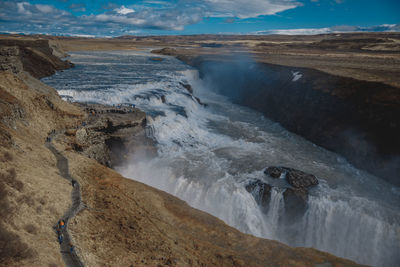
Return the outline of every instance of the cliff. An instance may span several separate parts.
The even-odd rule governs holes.
[[[279,123],[287,129],[304,137],[314,143],[325,148],[343,155],[350,163],[396,185],[400,185],[398,174],[400,173],[400,126],[399,122],[400,112],[400,88],[379,82],[372,82],[334,75],[310,68],[285,66],[258,62],[246,56],[238,55],[223,56],[190,54],[187,50],[166,49],[153,51],[161,54],[172,55],[198,69],[202,78],[213,86],[220,93],[229,97],[236,103],[250,107],[262,113],[267,117]]]
[[[23,70],[30,73],[34,78],[40,78],[54,74],[58,70],[66,69],[72,66],[71,62],[62,60],[57,56],[66,55],[58,49],[56,45],[50,44],[48,40],[31,40],[7,38],[7,39],[2,38],[0,41],[0,71],[9,70],[14,73],[17,73]]]
[[[45,145],[46,139],[54,129],[52,145],[69,163],[69,172],[79,183],[84,207],[68,224],[71,239],[80,258],[88,266],[157,266],[161,265],[184,266],[202,266],[206,265],[231,266],[331,266],[357,266],[352,262],[310,248],[292,248],[278,242],[259,238],[241,233],[212,216],[192,208],[177,198],[145,185],[122,177],[114,171],[99,163],[85,151],[97,140],[101,143],[106,142],[104,136],[93,139],[89,137],[109,131],[113,137],[122,136],[120,130],[128,129],[141,133],[143,115],[140,111],[128,112],[128,117],[105,120],[108,112],[98,112],[111,107],[96,107],[98,115],[91,114],[91,107],[74,105],[61,100],[56,91],[34,78],[55,71],[57,67],[47,43],[43,42],[39,50],[29,45],[30,56],[22,58],[11,53],[4,62],[12,62],[11,67],[0,72],[0,219],[0,266],[65,266],[61,255],[69,251],[61,251],[53,227],[71,204],[72,185],[62,177],[56,157]],[[106,121],[118,121],[120,127],[116,127]],[[24,45],[17,45],[17,51],[24,51]],[[25,71],[36,65],[36,69],[29,73]],[[40,64],[35,65],[41,53]],[[139,122],[134,127],[132,121]],[[131,126],[125,128],[120,125]]]

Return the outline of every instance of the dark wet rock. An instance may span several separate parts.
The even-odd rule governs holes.
[[[285,206],[285,217],[290,221],[296,220],[303,216],[303,215],[306,211],[308,206],[307,204],[308,198],[308,189],[304,188],[287,188],[284,192],[283,194]]]
[[[291,168],[271,166],[265,169],[264,173],[275,179],[284,176],[289,186],[283,193],[284,200],[285,206],[285,212],[284,216],[285,220],[289,223],[293,223],[303,216],[307,209],[308,193],[308,188],[318,184],[318,181],[314,174],[309,174],[299,170]]]
[[[245,188],[248,192],[252,194],[258,204],[264,208],[268,208],[271,196],[271,192],[272,186],[257,179],[250,181],[245,187]]]
[[[193,90],[191,85],[189,84],[187,84],[180,82],[180,85],[184,87],[189,93],[193,94]]]
[[[199,104],[205,107],[208,105],[204,103],[197,97],[192,95],[193,93],[193,89],[191,85],[189,84],[187,84],[180,82],[180,85],[184,87],[195,99]]]
[[[316,175],[308,174],[299,170],[293,169],[289,169],[286,175],[286,179],[288,183],[292,186],[296,188],[307,188],[311,186],[319,184],[318,183],[318,179],[314,176]]]
[[[292,186],[296,188],[307,188],[311,186],[319,184],[318,183],[318,179],[314,176],[316,175],[306,173],[302,171],[296,169],[284,167],[276,167],[272,166],[265,169],[264,173],[269,176],[273,178],[277,178],[281,177],[282,174],[284,174],[288,183]]]
[[[153,50],[150,52],[152,53],[166,55],[175,55],[177,53],[176,49],[172,48],[161,48],[163,49]]]
[[[269,167],[265,169],[264,173],[267,175],[271,176],[273,178],[280,178],[281,175],[284,171],[284,169],[279,167]]]
[[[205,107],[209,106],[207,105],[209,104],[204,103],[197,97],[195,97],[196,101],[201,105]]]

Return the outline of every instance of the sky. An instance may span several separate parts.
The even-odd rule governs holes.
[[[171,35],[194,34],[312,34],[335,32],[358,31],[400,31],[400,0],[201,0],[145,0],[131,1],[115,0],[111,1],[97,0],[0,0],[0,32],[5,33],[43,34],[62,35],[111,37],[125,35]]]

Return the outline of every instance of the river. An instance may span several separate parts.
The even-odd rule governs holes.
[[[365,264],[376,266],[400,266],[400,189],[351,165],[342,157],[317,146],[301,137],[287,131],[278,124],[266,118],[261,114],[248,108],[233,104],[227,96],[220,95],[213,85],[200,79],[196,70],[172,57],[161,56],[162,60],[150,60],[153,55],[144,51],[117,51],[113,52],[73,52],[69,58],[76,66],[41,80],[57,89],[60,95],[72,101],[108,104],[132,103],[147,113],[149,122],[147,132],[156,142],[159,156],[149,159],[140,150],[131,155],[124,164],[116,168],[121,174],[165,191],[185,200],[191,206],[210,213],[243,232],[266,238],[278,240],[292,246],[312,247]],[[285,208],[282,193],[287,184],[284,179],[275,180],[266,176],[262,171],[268,166],[285,166],[295,168],[316,175],[321,183],[310,190],[307,211],[293,223],[284,223]],[[256,178],[274,186],[268,208],[261,208],[251,194],[245,190],[245,185]],[[185,87],[189,83],[193,89],[193,96]],[[297,74],[293,83],[302,77]],[[199,103],[195,97],[199,98],[206,106]]]

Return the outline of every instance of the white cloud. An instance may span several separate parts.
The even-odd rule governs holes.
[[[103,35],[109,35],[112,31],[115,35],[142,29],[169,30],[183,30],[186,25],[197,23],[209,16],[235,18],[249,18],[264,15],[269,15],[299,6],[301,4],[293,0],[176,0],[172,2],[168,2],[161,0],[142,0],[133,5],[127,6],[123,5],[117,6],[111,3],[105,6],[102,13],[94,15],[82,15],[78,16],[50,5],[38,4],[31,4],[26,1],[0,0],[0,18],[1,22],[0,30],[15,31],[50,32],[69,32],[76,30],[76,34]],[[67,8],[76,12],[86,12],[85,5],[81,3],[72,3]]]
[[[239,0],[205,0],[204,2],[207,7],[207,11],[210,16],[227,17],[237,17],[242,19],[246,18],[257,17],[263,15],[272,15],[286,10],[296,8],[302,4],[293,0],[249,0],[245,1]]]
[[[90,38],[95,38],[96,36],[95,35],[83,34],[71,34],[69,35],[77,37]]]
[[[109,35],[123,35],[145,30],[183,30],[186,25],[198,23],[206,17],[224,17],[226,23],[239,21],[242,19],[274,14],[302,5],[294,0],[176,0],[168,3],[162,0],[145,0],[137,1],[135,5],[120,6],[110,3],[103,7],[103,12],[95,15],[74,15],[64,10],[58,9],[51,5],[37,4],[15,0],[0,0],[0,31],[60,34],[77,34],[102,36]],[[334,32],[363,31],[399,31],[399,25],[382,25],[374,27],[364,28],[353,26],[340,26],[329,28],[289,29],[269,30],[257,32],[256,34],[318,34]],[[74,3],[69,5],[67,10],[72,10],[76,12],[85,12],[85,4]]]
[[[261,31],[257,32],[257,34],[271,34],[290,35],[310,35],[323,34],[332,32],[333,31],[329,28],[308,28],[304,29],[280,29]]]
[[[21,3],[17,3],[17,7],[18,13],[28,15],[32,14],[31,13],[31,12],[25,9],[25,5],[29,6],[30,4],[26,2],[19,2]]]
[[[37,9],[41,12],[46,13],[51,13],[55,11],[53,7],[48,5],[36,4],[38,5],[35,5]]]
[[[94,18],[98,21],[107,22],[111,22],[123,24],[140,25],[142,25],[146,23],[146,20],[137,18],[131,18],[123,16],[113,15],[101,14],[99,15],[98,15]]]
[[[135,11],[134,9],[127,8],[124,6],[119,7],[121,8],[117,8],[113,10],[119,14],[124,15],[132,13],[136,12]]]
[[[269,34],[292,35],[312,35],[323,34],[334,33],[357,32],[395,32],[400,30],[400,24],[383,24],[380,25],[368,27],[350,26],[346,25],[329,27],[321,28],[315,28],[293,29],[277,29],[261,31],[255,32],[255,34]]]

